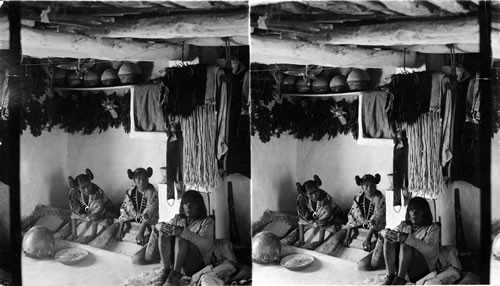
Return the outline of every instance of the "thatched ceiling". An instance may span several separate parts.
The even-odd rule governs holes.
[[[479,1],[473,0],[460,1],[448,0],[366,1],[305,1],[297,2],[273,0],[256,0],[251,2],[252,51],[265,50],[268,54],[275,49],[277,54],[263,55],[255,55],[254,60],[269,64],[274,61],[302,64],[295,58],[305,61],[305,57],[310,57],[317,62],[328,61],[344,63],[355,62],[360,56],[371,57],[382,52],[392,52],[391,57],[401,57],[397,62],[411,64],[408,59],[422,53],[441,54],[449,54],[452,48],[455,53],[479,53],[479,28],[478,19]],[[500,10],[499,0],[493,6],[492,40],[493,54],[500,57],[500,51],[494,43],[500,40],[500,20],[497,16]],[[355,56],[344,61],[338,58],[352,52]],[[388,55],[382,55],[380,65],[396,63],[387,63]],[[314,59],[315,47],[322,56]],[[294,53],[283,54],[283,49],[295,50]]]

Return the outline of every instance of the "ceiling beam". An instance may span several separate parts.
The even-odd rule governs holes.
[[[182,53],[182,45],[177,45],[173,44],[168,46],[164,44],[155,44],[132,42],[109,39],[103,39],[99,40],[82,35],[66,34],[48,31],[37,30],[32,28],[22,27],[21,32],[22,55],[38,58],[56,57],[83,58],[90,58],[114,61],[153,61],[160,59],[178,60],[183,58]],[[189,53],[189,49],[185,48],[185,58],[188,58]]]
[[[112,38],[151,38],[156,39],[208,37],[217,37],[248,36],[248,11],[240,11],[242,12],[207,14],[189,14],[166,16],[129,20],[121,20],[117,19],[115,23],[101,25],[105,31],[96,36]]]
[[[355,48],[339,46],[313,44],[305,42],[259,37],[261,36],[252,36],[251,40],[252,58],[252,62],[267,64],[289,64],[306,65],[310,64],[317,65],[337,67],[381,68],[384,67],[419,67],[422,63],[415,52],[406,52],[406,57],[402,51],[394,51],[378,50],[363,48]]]
[[[230,46],[245,46],[249,45],[249,41],[248,36],[236,36],[234,37],[221,38],[219,37],[202,37],[187,39],[169,40],[169,42],[183,43],[187,45],[200,46],[217,46],[221,47],[226,46],[226,38]]]
[[[381,46],[408,45],[439,45],[455,43],[464,44],[475,44],[479,43],[479,27],[476,16],[457,19],[445,20],[411,21],[401,21],[389,23],[366,25],[358,25],[344,26],[338,25],[334,26],[332,30],[327,33],[327,39],[325,43],[336,45],[358,45]]]
[[[443,54],[450,54],[450,46],[446,45],[413,45],[411,46],[393,46],[392,48],[398,50],[402,50],[406,49],[406,50],[420,53]],[[479,53],[479,44],[453,44],[455,54],[456,53]]]

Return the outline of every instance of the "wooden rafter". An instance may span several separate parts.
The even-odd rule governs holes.
[[[81,35],[66,34],[54,32],[37,30],[32,28],[22,27],[21,32],[22,55],[38,58],[55,57],[84,58],[90,58],[106,60],[152,61],[159,59],[168,59],[175,60],[182,59],[182,46],[173,44],[168,46],[161,44],[151,44],[108,39],[103,39],[99,40]],[[185,58],[187,58],[189,49],[185,49]]]
[[[204,14],[193,14],[177,15],[121,21],[116,21],[115,23],[103,25],[105,31],[95,36],[113,38],[162,38],[166,39],[173,38],[215,37],[220,37],[243,36],[248,35],[248,12],[242,11],[243,12]]]
[[[256,36],[251,37],[252,62],[267,64],[292,64],[303,65],[312,64],[325,66],[344,67],[358,67],[365,68],[370,67],[374,68],[385,67],[400,67],[405,65],[408,67],[417,67],[421,65],[416,53],[412,52],[406,52],[406,57],[403,52],[397,51],[378,50],[363,48],[354,48],[342,46],[321,45],[304,42],[296,41],[273,39]]]

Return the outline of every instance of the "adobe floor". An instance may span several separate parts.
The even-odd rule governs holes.
[[[137,276],[143,272],[159,266],[159,264],[155,264],[142,266],[136,265],[132,265],[130,257],[125,255],[95,248],[89,246],[61,240],[56,240],[56,250],[72,247],[79,247],[89,251],[89,256],[79,264],[72,266],[64,265],[53,259],[44,259],[40,260],[27,257],[22,253],[22,272],[23,286],[38,286],[42,285],[53,286],[63,286],[114,285],[123,285],[126,280]]]
[[[356,267],[356,263],[342,259],[322,254],[317,252],[289,246],[282,247],[282,257],[294,253],[302,253],[309,254],[315,257],[315,261],[306,269],[299,271],[291,271],[277,264],[273,265],[264,265],[253,263],[253,285],[261,286],[268,285],[327,285],[354,285],[367,284],[366,281],[380,277],[385,273],[385,270],[368,271],[359,271]]]

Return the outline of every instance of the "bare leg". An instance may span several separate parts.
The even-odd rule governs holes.
[[[388,241],[388,239],[384,239],[383,253],[385,261],[386,267],[387,275],[394,275],[396,272],[395,266],[396,258],[396,244]]]
[[[304,226],[303,224],[299,224],[299,245],[297,246],[302,246],[305,240],[304,239]]]
[[[93,221],[95,222],[92,222],[91,231],[91,235],[90,235],[93,239],[96,236],[97,232],[98,225],[97,221]]]
[[[118,230],[117,234],[115,238],[120,241],[123,239],[123,221],[120,221],[119,224]]]
[[[184,264],[185,260],[188,250],[188,245],[186,240],[182,238],[176,236],[175,240],[174,261],[174,265],[173,270],[179,272],[180,272]]]
[[[155,261],[158,257],[157,248],[158,250],[158,234],[155,229],[154,231],[150,231],[150,235],[148,243],[146,244],[145,257],[145,261],[148,263]]]
[[[158,239],[160,253],[161,261],[161,263],[163,267],[163,269],[168,270],[170,269],[172,264],[170,254],[171,256],[171,236],[166,235],[161,232],[159,232],[159,241]]]
[[[72,241],[76,239],[77,237],[77,231],[76,226],[77,222],[76,224],[77,219],[75,218],[71,218],[71,229],[72,229],[70,238],[68,239]]]
[[[413,257],[414,255],[414,249],[411,247],[403,243],[400,244],[399,260],[398,273],[398,277],[405,279],[407,273]]]
[[[321,228],[319,234],[319,241],[321,244],[324,240],[325,236],[325,229],[323,228]]]

